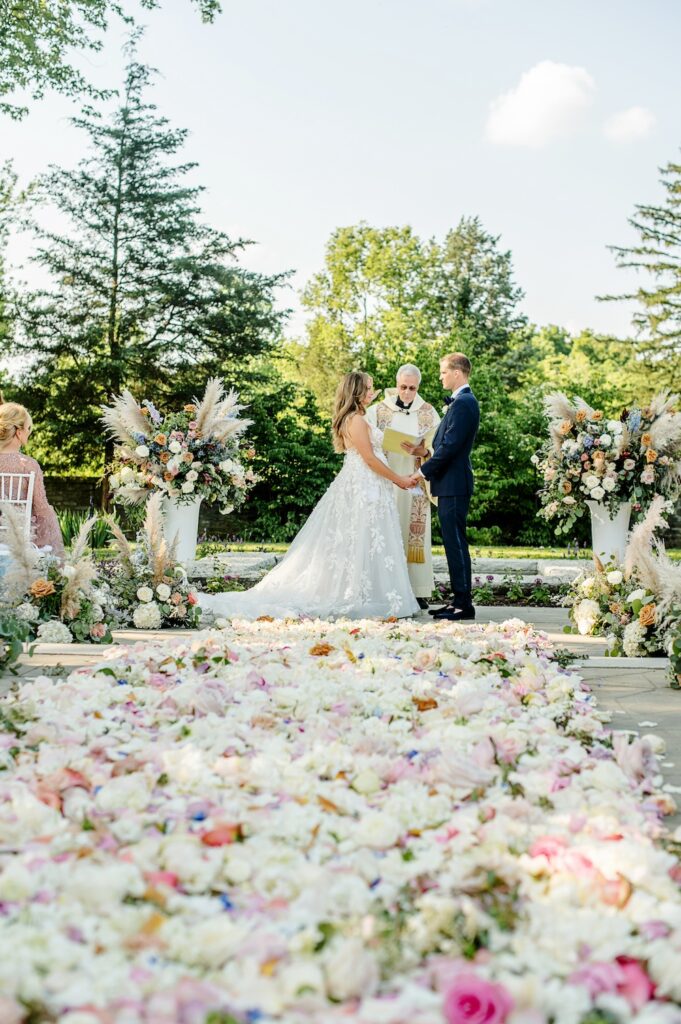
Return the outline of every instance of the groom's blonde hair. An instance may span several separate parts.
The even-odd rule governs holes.
[[[344,429],[348,417],[356,413],[364,415],[364,407],[361,401],[371,384],[371,378],[369,374],[361,371],[351,371],[342,378],[336,390],[332,420],[332,437],[334,450],[338,453],[344,452],[346,448]]]
[[[446,365],[448,369],[459,369],[468,377],[470,376],[472,367],[470,359],[463,353],[459,352],[444,355],[439,362]]]

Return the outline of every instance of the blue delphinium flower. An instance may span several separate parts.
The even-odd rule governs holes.
[[[157,425],[161,423],[162,419],[161,415],[150,400],[143,400],[143,406],[147,408],[150,414],[150,418],[153,423]]]
[[[635,409],[630,412],[627,421],[627,426],[630,432],[633,433],[637,432],[641,424],[641,413],[639,409]]]

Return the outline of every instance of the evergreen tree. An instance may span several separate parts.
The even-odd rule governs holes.
[[[11,212],[13,204],[16,181],[16,176],[8,162],[0,166],[0,346],[6,347],[11,334],[11,327],[5,270],[5,259],[4,255]]]
[[[73,51],[96,52],[102,50],[104,33],[112,15],[121,17],[128,25],[134,22],[119,0],[49,0],[4,0],[0,5],[0,112],[21,119],[27,112],[27,107],[11,101],[12,94],[19,90],[27,91],[34,98],[40,98],[49,89],[68,95],[85,94],[98,95],[71,61]],[[211,22],[220,9],[218,0],[192,0],[198,6],[203,22]],[[159,0],[141,0],[141,6],[149,10],[159,6]]]
[[[268,350],[277,339],[283,314],[275,309],[274,291],[286,275],[267,277],[241,269],[235,259],[247,243],[233,240],[200,222],[198,200],[202,189],[188,184],[185,178],[195,165],[171,163],[185,141],[186,131],[173,129],[142,96],[150,78],[150,70],[133,61],[128,67],[123,102],[109,119],[90,107],[74,123],[91,137],[91,154],[74,170],[52,168],[37,191],[40,198],[54,205],[69,226],[66,232],[36,227],[39,242],[35,259],[50,274],[55,286],[29,295],[20,305],[21,326],[14,351],[27,359],[21,383],[25,399],[39,414],[41,454],[50,467],[78,466],[101,469],[112,449],[104,449],[99,408],[126,387],[160,402],[185,401],[201,390],[208,376],[218,373],[234,382],[247,359]]]
[[[637,205],[635,215],[628,221],[640,236],[638,244],[631,247],[610,247],[615,254],[617,265],[622,268],[632,268],[642,272],[648,282],[629,294],[603,297],[606,301],[637,300],[639,308],[632,318],[638,335],[636,347],[657,386],[675,387],[681,375],[681,164],[670,162],[661,169],[661,182],[666,193],[664,201],[661,205]]]

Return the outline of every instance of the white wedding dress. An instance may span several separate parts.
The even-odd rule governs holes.
[[[408,617],[419,611],[409,578],[393,484],[370,469],[355,448],[345,452],[343,467],[315,508],[291,545],[284,559],[250,590],[241,593],[199,594],[200,607],[216,617],[255,618],[262,615],[277,617],[302,615],[323,618]],[[387,464],[382,448],[382,431],[370,425],[371,445],[376,456]]]

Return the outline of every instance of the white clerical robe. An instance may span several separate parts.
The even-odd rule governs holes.
[[[410,579],[415,596],[430,599],[434,586],[431,537],[431,502],[423,495],[419,497],[396,487],[395,491]],[[430,443],[441,418],[434,408],[417,395],[407,411],[399,408],[396,403],[397,388],[386,389],[384,400],[370,407],[366,414],[367,422],[384,430],[388,426],[403,433],[413,435],[415,439],[427,433],[426,444]],[[411,475],[420,463],[415,457],[404,453],[388,452],[387,457],[391,469],[401,475]]]

